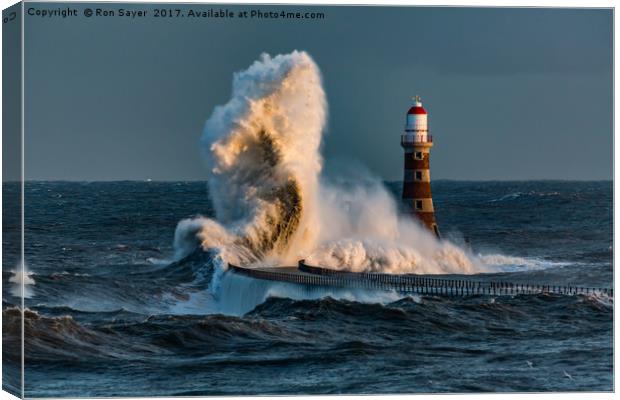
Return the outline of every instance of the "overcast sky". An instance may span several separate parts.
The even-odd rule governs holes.
[[[402,179],[402,150],[398,144],[412,96],[419,93],[429,114],[430,127],[435,143],[431,158],[432,179],[612,179],[612,10],[373,7],[316,7],[311,10],[325,12],[325,20],[234,20],[153,18],[151,6],[138,4],[128,8],[149,9],[152,16],[138,20],[82,16],[84,7],[73,4],[80,16],[64,19],[27,16],[25,32],[26,178],[37,180],[117,180],[121,179],[186,180],[206,179],[206,168],[198,145],[204,122],[215,106],[229,101],[232,73],[247,68],[263,51],[273,54],[305,49],[315,60],[322,71],[330,115],[322,151],[329,167],[344,162],[358,164],[387,180]],[[230,10],[270,9],[266,6],[230,6]],[[39,9],[63,7],[58,4],[29,3]],[[309,8],[273,6],[274,10],[303,10]],[[206,10],[215,6],[192,4],[191,8]],[[173,8],[189,9],[176,3]]]

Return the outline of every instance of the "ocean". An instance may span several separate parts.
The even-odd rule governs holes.
[[[19,279],[25,280],[25,396],[30,397],[144,396],[287,394],[344,394],[598,391],[613,391],[613,298],[576,295],[535,295],[458,297],[400,296],[396,293],[335,293],[328,289],[308,299],[301,296],[289,285],[230,278],[218,268],[212,251],[197,250],[175,261],[173,243],[176,225],[182,219],[198,216],[215,217],[206,182],[126,182],[27,182],[25,190],[25,248],[27,276],[16,276],[19,227],[10,217],[17,215],[18,184],[4,183],[3,300],[3,388],[16,394],[20,392]],[[432,187],[438,225],[446,239],[500,267],[492,275],[507,281],[611,288],[613,283],[613,182],[554,181],[500,182],[434,181]],[[397,199],[400,195],[401,182],[384,183]]]

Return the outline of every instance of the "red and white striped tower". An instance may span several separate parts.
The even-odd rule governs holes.
[[[404,149],[404,173],[402,198],[408,211],[416,217],[439,238],[439,230],[436,222],[432,198],[430,180],[430,150],[433,145],[432,135],[429,134],[427,116],[427,112],[423,107],[419,96],[415,96],[413,105],[408,112],[406,118],[405,134],[401,136],[401,145]]]

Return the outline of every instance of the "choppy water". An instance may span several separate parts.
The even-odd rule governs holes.
[[[606,298],[548,295],[504,297],[483,296],[466,298],[400,297],[394,293],[323,292],[306,299],[286,284],[270,284],[227,275],[217,280],[219,288],[211,288],[214,267],[210,253],[198,252],[179,262],[169,262],[174,228],[180,219],[199,214],[212,216],[206,184],[145,182],[75,183],[27,183],[26,194],[26,261],[28,270],[25,330],[25,394],[32,397],[69,396],[351,393],[419,393],[424,392],[613,390],[613,300]],[[460,243],[468,240],[474,252],[496,258],[505,280],[610,287],[613,280],[612,220],[612,182],[433,182],[437,219],[444,235]],[[12,222],[18,185],[4,185],[3,298],[3,384],[5,389],[19,392],[19,313],[14,271],[18,248],[14,240],[18,225]],[[389,185],[398,197],[399,182]]]

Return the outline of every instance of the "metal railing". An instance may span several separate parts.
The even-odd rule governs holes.
[[[433,143],[433,138],[431,134],[427,134],[429,135],[401,135],[401,145],[409,144],[422,143]]]
[[[521,283],[490,281],[478,281],[463,279],[436,278],[422,275],[399,275],[376,273],[360,273],[344,272],[307,265],[303,259],[298,263],[298,269],[301,273],[287,271],[279,272],[272,270],[246,268],[229,264],[229,268],[236,273],[258,279],[287,282],[304,285],[331,287],[358,288],[376,290],[394,291],[427,295],[457,296],[478,295],[503,295],[536,294],[588,295],[592,294],[613,296],[613,289],[573,286],[551,285],[537,285]]]

